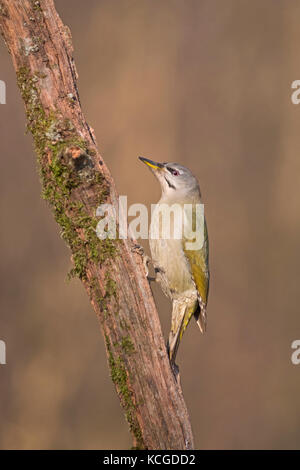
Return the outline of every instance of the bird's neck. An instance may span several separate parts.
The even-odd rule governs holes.
[[[158,204],[166,204],[170,205],[175,204],[179,204],[183,206],[185,204],[200,204],[201,202],[201,196],[199,192],[190,194],[182,193],[176,191],[174,194],[170,193],[166,194],[167,193],[162,193],[161,199],[159,200]]]

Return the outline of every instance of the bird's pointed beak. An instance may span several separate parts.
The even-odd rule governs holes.
[[[165,167],[164,166],[162,163],[156,162],[153,161],[144,157],[139,156],[138,158],[144,163],[150,167],[150,168],[155,170],[159,170]]]

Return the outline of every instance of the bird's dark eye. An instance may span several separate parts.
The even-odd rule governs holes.
[[[179,174],[179,172],[177,170],[170,167],[167,167],[167,170],[174,176],[178,176]]]

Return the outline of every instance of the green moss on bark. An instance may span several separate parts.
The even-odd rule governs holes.
[[[134,403],[133,394],[128,385],[128,379],[126,370],[123,358],[119,355],[114,356],[112,350],[109,338],[106,334],[105,338],[108,355],[108,360],[111,373],[111,377],[116,387],[120,397],[125,413],[126,419],[129,425],[130,429],[134,436],[136,440],[136,448],[141,449],[145,448],[142,435],[142,432],[136,416],[136,407]]]
[[[127,335],[121,339],[121,347],[124,352],[124,353],[128,354],[132,354],[135,352],[135,348],[129,335]]]
[[[21,67],[17,73],[17,81],[26,108],[27,128],[32,134],[38,158],[42,187],[42,197],[48,201],[53,210],[55,218],[61,228],[62,238],[67,242],[71,249],[74,266],[70,272],[70,276],[77,276],[82,279],[87,279],[87,268],[90,261],[96,263],[103,263],[109,258],[114,257],[117,251],[116,241],[108,239],[99,240],[96,234],[96,227],[98,220],[88,212],[83,204],[72,200],[72,192],[82,186],[86,189],[96,184],[98,196],[96,206],[104,202],[109,194],[109,187],[104,177],[94,167],[93,156],[95,152],[85,140],[78,134],[71,121],[61,117],[58,112],[52,110],[46,113],[40,101],[40,94],[38,86],[39,80],[46,77],[39,74],[32,75],[28,67]],[[49,153],[51,162],[48,161]],[[115,281],[111,280],[111,285]]]

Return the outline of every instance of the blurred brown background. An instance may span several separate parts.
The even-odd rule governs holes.
[[[184,393],[191,416],[197,447],[205,449],[300,448],[300,367],[291,364],[291,342],[300,338],[299,239],[300,107],[291,103],[291,82],[300,78],[300,0],[266,0],[87,0],[56,0],[57,9],[72,31],[82,104],[89,122],[95,130],[100,149],[115,178],[120,194],[127,194],[130,202],[155,203],[159,197],[159,188],[152,175],[136,158],[141,154],[162,161],[177,161],[191,168],[199,179],[206,206],[211,252],[211,282],[208,333],[202,338],[194,321],[184,337],[178,356]],[[70,255],[49,210],[40,197],[40,187],[30,136],[24,136],[24,113],[10,58],[2,41],[0,47],[0,78],[7,84],[7,105],[0,105],[1,170],[0,174],[1,234],[1,303],[0,336],[7,344],[7,365],[0,366],[0,448],[130,448],[131,440],[116,394],[109,377],[103,343],[95,316],[79,281],[66,282],[66,274],[70,266]],[[155,286],[155,293],[165,334],[169,326],[170,305]]]

